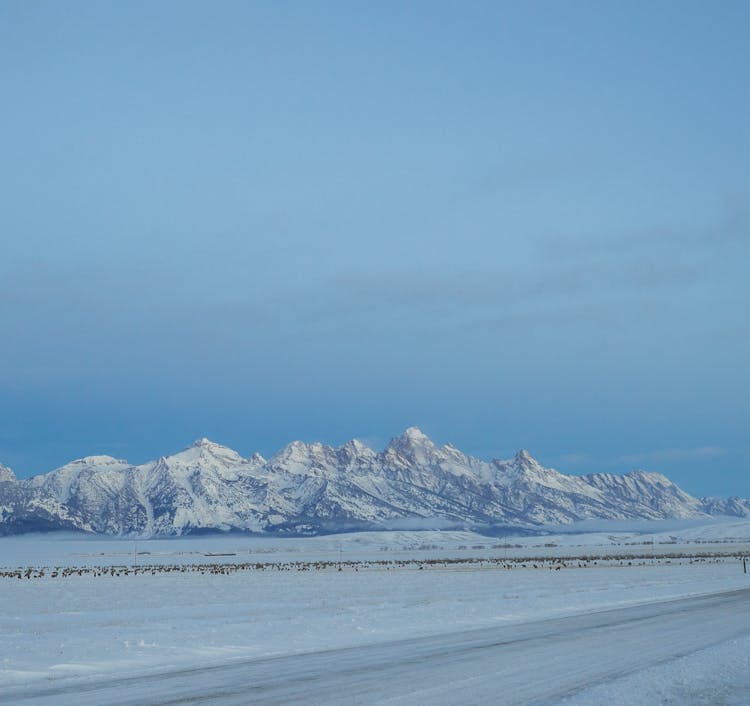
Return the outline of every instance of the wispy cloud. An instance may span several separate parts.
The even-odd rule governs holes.
[[[724,252],[729,249],[750,245],[750,206],[741,199],[728,199],[723,208],[713,221],[703,224],[655,224],[609,236],[591,237],[578,237],[563,233],[558,237],[548,238],[541,243],[541,253],[554,262],[569,260],[597,260],[613,258],[620,260],[631,258],[662,259],[666,257],[672,261],[706,255],[706,251]]]
[[[599,305],[609,297],[626,297],[633,293],[686,288],[700,282],[708,275],[705,268],[692,264],[635,261],[594,267],[589,263],[565,262],[558,266],[540,267],[532,270],[462,271],[435,273],[413,271],[348,274],[332,276],[317,296],[308,296],[304,309],[316,301],[321,305],[320,314],[354,312],[393,317],[425,314],[425,321],[443,325],[447,321],[463,326],[528,325],[588,322],[603,325],[612,320],[616,307]],[[658,309],[658,302],[652,299],[652,309]]]
[[[564,454],[559,457],[559,462],[566,466],[574,466],[586,464],[592,459],[589,454],[585,452],[574,452],[572,453]]]
[[[714,446],[703,446],[692,448],[673,448],[654,450],[640,453],[624,455],[614,459],[613,465],[635,466],[654,465],[669,462],[691,462],[718,458],[726,454],[726,449]]]

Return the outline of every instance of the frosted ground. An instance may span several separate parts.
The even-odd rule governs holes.
[[[38,703],[80,702],[75,690],[112,677],[137,677],[280,656],[371,645],[497,626],[523,625],[547,619],[748,588],[750,578],[742,573],[739,556],[750,551],[750,521],[727,521],[703,525],[693,522],[587,526],[588,532],[529,537],[490,538],[468,532],[401,532],[363,533],[300,539],[256,538],[236,535],[163,540],[108,539],[55,535],[0,538],[0,567],[45,567],[43,578],[0,578],[0,694],[9,702],[35,695]],[[736,626],[736,636],[712,645],[600,684],[584,682],[564,703],[747,703],[750,698],[750,624]],[[111,575],[90,568],[133,565],[170,567],[174,570]],[[193,568],[203,564],[267,564],[266,568],[219,574]],[[51,577],[55,567],[89,567],[78,575]],[[68,689],[67,696],[39,697],[51,685]],[[661,636],[644,634],[644,640],[659,640]],[[461,560],[442,565],[438,558]],[[583,562],[560,557],[589,557]]]

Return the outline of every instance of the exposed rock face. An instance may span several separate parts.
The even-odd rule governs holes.
[[[486,461],[463,454],[451,444],[439,447],[414,426],[395,439],[379,454],[355,439],[337,448],[317,443],[292,442],[267,461],[257,453],[247,460],[227,447],[202,439],[180,452],[136,467],[108,456],[92,456],[76,460],[52,472],[25,480],[17,480],[10,469],[0,466],[0,534],[35,530],[72,529],[111,534],[177,535],[189,532],[213,530],[309,533],[396,525],[400,522],[452,522],[475,526],[510,525],[529,527],[545,523],[565,523],[585,519],[652,519],[698,517],[708,514],[750,515],[750,500],[694,499],[661,474],[636,471],[623,475],[601,474],[573,477],[541,466],[525,449],[512,459]]]

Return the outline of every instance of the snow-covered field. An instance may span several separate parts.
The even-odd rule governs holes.
[[[545,619],[750,587],[750,576],[743,574],[739,555],[749,549],[750,522],[674,528],[646,535],[632,531],[499,539],[459,532],[406,532],[368,533],[300,539],[267,539],[231,536],[152,541],[50,536],[0,539],[0,567],[47,567],[43,578],[0,578],[0,696],[12,701],[49,685],[82,685],[111,676],[138,676],[299,653],[307,653],[538,621]],[[678,694],[690,692],[703,664],[726,687],[747,678],[750,637],[715,647],[651,669],[636,679],[626,677],[578,694],[569,703],[599,703],[623,692],[634,703],[686,703]],[[271,563],[269,567],[219,574],[198,570],[157,571],[125,575],[85,573],[51,578],[54,566],[183,565],[206,563]],[[501,558],[551,556],[555,553],[593,557],[630,552],[645,555],[645,560],[593,559],[586,562],[515,562],[507,569]],[[484,558],[483,563],[426,563],[439,557],[465,559]],[[323,568],[288,563],[322,561],[334,562]],[[699,703],[733,703],[727,698]],[[714,551],[723,556],[693,558]]]
[[[186,564],[209,561],[225,563],[303,561],[336,561],[340,558],[360,560],[455,558],[479,557],[502,558],[591,555],[608,556],[639,554],[654,556],[681,553],[696,555],[721,553],[736,554],[750,551],[750,519],[712,518],[709,520],[629,521],[590,521],[548,528],[548,533],[540,536],[518,536],[490,537],[468,531],[395,531],[363,532],[300,538],[280,538],[238,534],[194,536],[165,539],[124,539],[90,535],[60,533],[0,537],[0,567],[39,566],[100,566],[144,564]]]

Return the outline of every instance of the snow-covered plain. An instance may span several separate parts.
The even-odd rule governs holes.
[[[749,550],[750,522],[698,527],[649,527],[651,534],[621,527],[617,531],[498,539],[462,532],[412,532],[366,533],[291,540],[235,536],[139,541],[68,536],[22,537],[0,539],[0,567],[47,567],[43,578],[0,578],[0,701],[18,700],[53,684],[75,701],[75,689],[112,676],[135,677],[278,656],[345,648],[508,625],[750,587],[738,557]],[[733,644],[720,645],[648,671],[647,678],[628,681],[628,677],[577,695],[569,703],[599,703],[622,690],[637,703],[654,703],[654,695],[684,703],[679,694],[691,690],[701,663],[714,675],[718,664],[723,684],[741,683],[747,667],[748,636]],[[135,563],[169,566],[175,570],[123,575],[83,573],[51,578],[54,566],[131,565]],[[602,557],[627,553],[643,554],[642,560],[596,558],[586,562],[520,562],[508,570],[500,559],[560,555]],[[271,563],[264,570],[252,569],[223,574],[191,569],[191,564],[212,563]],[[455,564],[425,563],[439,557],[465,559]],[[334,563],[320,568],[289,563],[323,561]],[[672,697],[667,692],[676,675],[682,679]],[[723,554],[715,558],[699,557],[712,551]],[[66,701],[59,694],[48,703]]]
[[[604,556],[643,553],[656,556],[675,553],[704,554],[726,553],[733,554],[750,551],[750,519],[713,518],[654,521],[589,521],[545,528],[545,535],[490,537],[473,532],[455,530],[358,532],[310,537],[279,537],[229,533],[175,538],[123,539],[80,533],[57,533],[13,536],[0,538],[0,567],[37,566],[100,566],[146,564],[185,564],[208,561],[224,563],[337,560],[341,557],[358,560],[379,560],[395,558],[429,559],[433,558],[566,556],[587,554]]]

